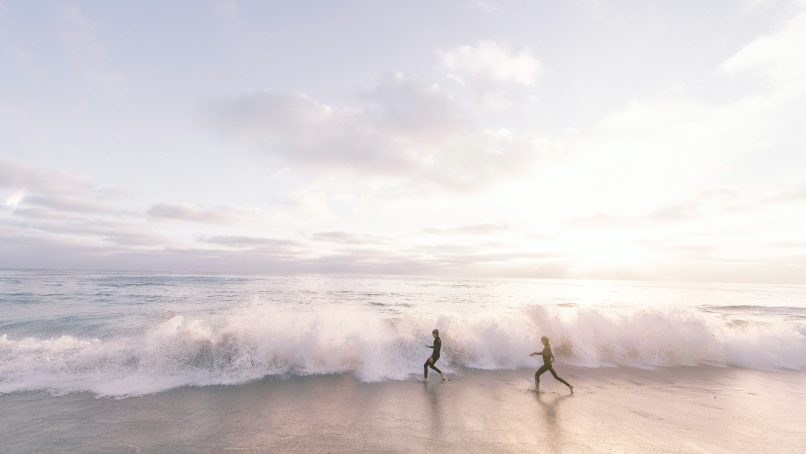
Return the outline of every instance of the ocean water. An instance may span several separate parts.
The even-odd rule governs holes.
[[[419,378],[431,341],[430,330],[439,327],[444,344],[440,367],[455,374],[467,369],[513,369],[539,366],[539,360],[527,356],[540,348],[540,336],[550,336],[558,364],[593,368],[614,367],[645,368],[714,366],[766,370],[806,370],[806,286],[516,279],[467,279],[372,276],[368,277],[169,274],[57,271],[1,270],[0,275],[0,394],[39,390],[55,395],[87,391],[99,396],[127,397],[154,393],[182,386],[237,385],[271,376],[292,378],[299,375],[351,374],[365,383]]]

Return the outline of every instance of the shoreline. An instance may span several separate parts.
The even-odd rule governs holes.
[[[733,368],[700,367],[653,369],[591,369],[563,367],[557,372],[576,387],[573,396],[548,374],[541,382],[542,393],[533,392],[533,369],[497,371],[461,370],[446,383],[434,378],[428,384],[414,380],[362,383],[350,375],[267,378],[246,384],[180,388],[140,397],[108,398],[80,392],[56,397],[42,391],[13,393],[0,396],[0,434],[6,452],[396,452],[800,452],[806,448],[806,372],[766,372]]]

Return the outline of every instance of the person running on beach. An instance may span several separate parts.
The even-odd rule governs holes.
[[[536,391],[539,391],[540,376],[547,371],[550,371],[553,377],[568,387],[573,395],[573,386],[563,379],[564,378],[559,377],[553,368],[553,362],[554,358],[549,341],[548,337],[544,336],[540,338],[544,347],[542,351],[532,353],[528,356],[534,356],[541,355],[544,363],[542,367],[535,373],[535,381]]]
[[[439,330],[435,328],[432,332],[433,338],[434,336],[433,346],[426,345],[427,348],[432,348],[433,350],[432,354],[426,361],[424,365],[424,381],[428,381],[428,366],[434,370],[439,373],[443,380],[447,380],[447,376],[439,369],[434,365],[438,360],[440,356],[441,346],[441,340],[439,336]]]

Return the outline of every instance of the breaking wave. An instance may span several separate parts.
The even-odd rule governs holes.
[[[539,348],[540,335],[550,336],[558,363],[587,367],[739,366],[744,368],[806,370],[806,333],[803,326],[780,319],[736,319],[731,311],[687,309],[615,310],[611,308],[547,307],[534,305],[506,315],[486,314],[403,315],[393,317],[352,309],[310,312],[279,312],[263,306],[249,306],[220,315],[196,318],[172,314],[133,335],[87,338],[66,335],[52,338],[23,337],[15,338],[0,333],[0,393],[44,389],[54,394],[87,391],[104,396],[132,396],[152,393],[182,386],[228,385],[244,383],[270,376],[282,376],[351,373],[364,382],[408,379],[418,375],[429,350],[431,328],[439,327],[443,340],[442,365],[451,372],[462,368],[503,369],[539,366],[539,361],[527,356]]]

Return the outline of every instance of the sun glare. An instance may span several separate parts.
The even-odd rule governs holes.
[[[577,263],[581,269],[594,268],[605,265],[624,267],[638,267],[647,261],[649,257],[645,251],[631,243],[628,239],[614,235],[585,233],[587,234],[570,235],[561,245],[562,251],[570,258],[573,263]]]
[[[9,195],[6,200],[5,205],[12,209],[16,208],[19,203],[23,200],[24,196],[24,191],[20,190]]]

